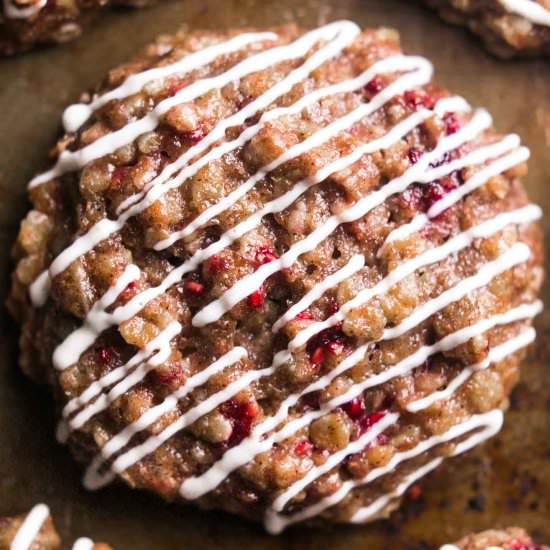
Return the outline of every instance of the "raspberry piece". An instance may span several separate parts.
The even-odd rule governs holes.
[[[204,293],[205,289],[204,285],[201,283],[197,281],[193,280],[189,280],[185,282],[184,287],[189,293],[196,295],[201,295]]]
[[[317,367],[321,366],[324,360],[324,348],[321,346],[319,346],[313,350],[310,354],[310,360],[313,365]]]
[[[277,259],[278,257],[272,250],[272,249],[267,246],[260,246],[256,252],[255,261],[258,266],[269,263]]]
[[[311,454],[311,453],[313,449],[313,445],[310,441],[306,440],[302,440],[295,444],[294,448],[293,449],[294,453],[298,456],[305,456]]]
[[[258,413],[257,405],[251,401],[247,402],[241,402],[231,399],[220,406],[223,415],[231,421],[232,427],[232,431],[228,443],[230,447],[238,444],[250,434],[254,421]]]
[[[122,183],[129,171],[129,167],[125,166],[117,167],[113,172],[111,179],[111,188],[118,188]]]
[[[168,365],[163,365],[152,371],[151,373],[154,383],[155,383],[161,386],[171,386],[177,382],[176,386],[180,386],[184,381],[184,373],[180,363],[172,363]]]
[[[422,108],[426,108],[431,109],[435,105],[435,101],[433,97],[429,95],[425,92],[409,90],[404,93],[404,98],[405,102],[410,109],[416,111]]]
[[[460,129],[461,125],[455,113],[446,113],[443,118],[445,125],[446,135],[451,135],[455,133]]]
[[[227,260],[221,256],[213,255],[207,262],[207,271],[213,275],[226,270],[228,266]]]
[[[179,135],[182,140],[191,145],[193,145],[201,141],[205,136],[203,130],[199,128],[193,129],[195,130],[184,132],[180,132]]]
[[[138,283],[138,281],[131,281],[119,295],[119,299],[123,301],[123,302],[127,301],[135,295],[137,289]]]
[[[422,493],[422,489],[420,485],[419,484],[415,484],[411,486],[407,492],[408,496],[413,500],[416,500],[421,497]]]
[[[178,81],[171,79],[168,84],[167,87],[168,94],[169,96],[173,96],[175,95],[180,91],[189,85],[189,83],[188,82],[184,82]]]
[[[102,348],[98,351],[98,358],[100,362],[104,364],[108,362],[111,358],[115,356],[116,353],[114,348],[111,346],[107,346]]]
[[[369,430],[373,426],[377,423],[385,416],[387,411],[381,410],[383,411],[375,411],[367,415],[360,419],[359,423],[361,434],[362,434]]]
[[[320,366],[323,362],[325,357],[325,352],[329,352],[337,354],[341,353],[348,346],[348,339],[341,329],[340,325],[333,327],[331,327],[322,331],[310,339],[307,344],[306,349],[309,355],[311,363],[316,366]]]
[[[408,157],[411,164],[416,164],[422,156],[423,152],[420,148],[414,147],[413,147],[409,150],[408,155]]]
[[[309,311],[308,310],[304,310],[296,315],[295,319],[298,320],[313,320],[314,318],[313,314]]]
[[[352,420],[358,420],[364,416],[365,412],[365,405],[362,396],[358,396],[342,406],[342,408]]]
[[[365,90],[371,94],[374,95],[382,91],[386,86],[385,82],[380,76],[376,76],[370,81],[365,85]]]
[[[259,309],[263,307],[265,300],[264,294],[261,290],[257,290],[248,296],[247,300],[250,307],[254,309]]]

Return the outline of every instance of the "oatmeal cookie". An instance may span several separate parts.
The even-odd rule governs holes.
[[[526,531],[520,528],[515,527],[504,530],[489,530],[481,533],[469,535],[453,545],[445,545],[439,550],[549,550],[549,546],[543,546],[536,544]]]
[[[0,550],[59,550],[63,547],[59,536],[54,526],[48,507],[43,504],[38,504],[26,514],[13,517],[0,517]],[[72,550],[110,550],[110,546],[100,543],[95,543],[88,538],[83,537],[74,542]]]
[[[9,0],[0,0],[0,54],[9,55],[28,50],[39,44],[62,43],[75,39],[82,33],[83,26],[99,12],[110,4],[115,4],[129,6],[142,6],[153,3],[153,0]]]
[[[480,36],[490,51],[499,57],[508,58],[516,56],[550,55],[550,0],[424,0],[431,6],[437,9],[443,18],[449,22],[467,26],[471,31]]]
[[[432,66],[425,58],[403,55],[395,30],[360,30],[353,22],[339,21],[306,33],[292,26],[263,31],[192,32],[159,39],[129,63],[112,71],[103,85],[87,102],[68,107],[63,116],[66,132],[53,151],[50,167],[28,184],[32,208],[20,227],[9,307],[22,326],[20,366],[31,377],[50,386],[60,405],[59,436],[87,466],[85,486],[96,489],[115,478],[173,501],[193,501],[203,508],[221,508],[254,519],[262,519],[272,533],[298,521],[364,522],[389,514],[408,487],[447,457],[464,452],[499,431],[508,396],[518,378],[519,363],[535,335],[530,320],[541,310],[537,297],[542,278],[541,210],[529,202],[521,181],[529,154],[516,135],[500,136],[493,128],[489,113],[447,93],[432,82]]]

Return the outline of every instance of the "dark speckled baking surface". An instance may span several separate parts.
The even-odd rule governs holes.
[[[111,543],[115,550],[136,549],[272,549],[301,550],[326,549],[431,549],[471,531],[497,526],[520,525],[532,531],[538,539],[550,542],[550,312],[538,319],[539,340],[526,363],[520,385],[515,390],[503,432],[489,444],[470,455],[451,461],[424,482],[421,495],[408,503],[388,521],[365,526],[310,530],[296,527],[275,538],[264,533],[261,528],[229,516],[170,506],[151,496],[115,486],[96,493],[87,493],[80,486],[80,471],[66,451],[54,442],[51,402],[16,370],[18,330],[2,309],[0,324],[0,515],[18,514],[41,500],[50,504],[60,531],[67,541],[84,534]],[[109,14],[92,26],[81,39],[64,47],[41,50],[25,56],[0,61],[0,286],[2,302],[6,296],[11,265],[9,251],[20,220],[26,209],[25,184],[29,177],[42,167],[46,153],[56,137],[62,108],[103,77],[108,69],[122,62],[159,33],[175,31],[178,27],[213,28],[248,25],[263,26],[293,21],[309,27],[335,18],[352,18],[363,26],[392,26],[400,29],[405,50],[426,55],[434,61],[439,82],[493,112],[498,130],[519,132],[533,153],[527,184],[532,198],[550,212],[550,64],[541,61],[501,62],[491,59],[465,31],[447,26],[412,1],[372,0],[166,0],[145,11],[120,11]],[[550,220],[545,218],[545,234],[550,230]],[[543,296],[550,303],[548,283]]]

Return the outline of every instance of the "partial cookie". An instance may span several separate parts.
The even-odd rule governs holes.
[[[386,29],[362,31],[346,20],[306,33],[291,26],[267,32],[200,32],[164,37],[127,65],[114,70],[90,103],[71,106],[63,117],[68,133],[58,142],[50,169],[32,180],[29,193],[33,206],[18,236],[10,308],[22,325],[20,366],[30,376],[49,383],[63,410],[59,435],[88,466],[85,485],[95,489],[116,478],[174,501],[190,501],[262,520],[273,533],[297,521],[364,522],[386,515],[398,504],[407,486],[438,466],[444,457],[461,453],[499,432],[509,393],[518,379],[520,361],[535,335],[530,320],[541,310],[537,297],[542,278],[541,210],[529,202],[522,183],[528,152],[516,135],[502,136],[493,130],[491,116],[432,84],[432,65],[423,58],[401,54],[397,33]]]
[[[155,2],[152,0],[15,0],[1,0],[0,11],[0,53],[9,55],[30,49],[36,45],[52,43],[63,43],[78,37],[82,32],[84,25],[101,10],[110,4],[141,6]]]
[[[550,55],[550,0],[425,0],[428,4],[437,9],[443,18],[450,22],[465,25],[472,31],[480,36],[490,51],[500,57],[507,58],[517,56]]]
[[[489,530],[481,533],[469,535],[453,545],[445,545],[439,550],[550,550],[549,546],[543,546],[536,544],[526,531],[520,528],[514,528],[503,530]]]
[[[61,550],[62,546],[60,538],[55,529],[48,507],[42,503],[34,507],[28,514],[12,517],[0,517],[0,550]],[[110,550],[110,546],[100,543],[96,544],[88,538],[79,538],[72,547],[73,550]]]

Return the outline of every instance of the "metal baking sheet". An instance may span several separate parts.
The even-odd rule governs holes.
[[[114,486],[96,493],[87,493],[80,485],[81,472],[66,450],[55,443],[51,401],[45,394],[22,377],[16,368],[18,330],[3,310],[0,319],[0,516],[21,512],[42,500],[52,507],[58,528],[67,541],[84,534],[111,543],[115,549],[228,549],[345,550],[428,549],[472,531],[497,526],[520,525],[550,543],[550,373],[550,313],[538,318],[539,339],[524,368],[522,380],[514,392],[503,432],[485,447],[446,464],[427,479],[418,498],[409,500],[390,520],[360,527],[335,527],[324,529],[291,528],[278,538],[265,534],[260,527],[222,513],[208,513],[165,504],[154,496]],[[540,61],[500,62],[490,57],[466,31],[446,25],[414,1],[364,0],[164,0],[155,7],[141,11],[116,11],[103,16],[77,41],[62,47],[43,49],[24,56],[0,61],[0,292],[4,302],[11,268],[10,250],[20,219],[26,210],[25,183],[41,166],[59,130],[61,109],[102,78],[108,69],[122,62],[158,34],[173,31],[182,26],[192,29],[243,26],[267,26],[292,21],[308,27],[339,18],[351,18],[363,26],[390,26],[400,29],[405,50],[425,55],[434,60],[438,82],[467,97],[472,104],[489,107],[501,132],[517,131],[533,151],[527,183],[532,199],[550,211],[550,64]],[[543,296],[549,301],[549,288],[546,284]],[[545,234],[550,230],[550,221],[545,218]]]

